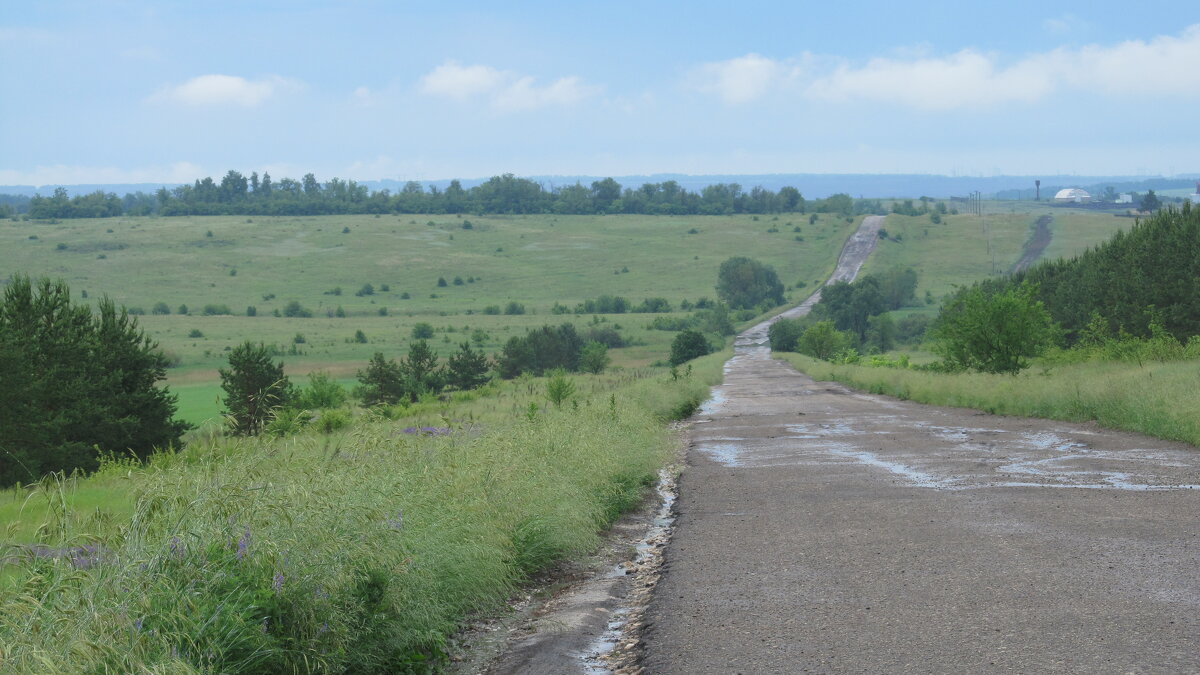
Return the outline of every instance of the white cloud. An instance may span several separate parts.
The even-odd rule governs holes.
[[[424,94],[462,101],[484,96],[495,110],[506,112],[524,111],[550,106],[570,106],[598,93],[601,87],[586,84],[577,76],[562,77],[546,85],[539,85],[533,77],[482,65],[465,66],[453,61],[446,61],[421,78],[420,89]]]
[[[1042,28],[1049,33],[1058,34],[1063,34],[1068,33],[1081,22],[1075,15],[1069,13],[1054,17],[1048,18],[1042,21]]]
[[[689,73],[691,87],[702,92],[714,94],[729,104],[744,104],[760,98],[773,89],[783,86],[797,78],[803,70],[794,63],[778,61],[752,53],[744,56],[724,61],[704,64]]]
[[[1200,48],[1200,23],[1187,28],[1178,36],[1159,36],[1148,41],[1134,40],[1111,46],[1092,45],[1079,48],[1061,48],[1048,52],[1030,55],[1008,66],[1002,66],[996,56],[968,49],[947,56],[910,59],[876,58],[859,67],[840,65],[833,72],[810,81],[806,94],[821,100],[870,100],[891,101],[919,109],[938,110],[985,107],[1008,102],[1034,102],[1059,91],[1099,92],[1117,95],[1149,94],[1196,96],[1200,91]]]
[[[250,80],[237,76],[218,74],[209,74],[199,76],[178,85],[165,87],[149,97],[150,101],[175,103],[187,106],[214,106],[231,105],[245,107],[255,107],[280,94],[297,91],[304,86],[300,81],[273,75],[259,80]]]

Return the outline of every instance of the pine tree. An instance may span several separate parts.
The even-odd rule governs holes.
[[[270,351],[265,345],[247,341],[232,350],[229,357],[230,369],[218,369],[226,397],[224,401],[231,428],[237,435],[258,435],[275,410],[286,405],[290,394],[290,383],[284,372],[282,362],[272,363]]]

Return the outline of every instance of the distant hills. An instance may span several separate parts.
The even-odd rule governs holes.
[[[988,197],[1007,199],[1032,199],[1035,191],[1034,182],[1040,178],[1042,197],[1053,196],[1055,190],[1065,187],[1080,187],[1096,193],[1110,186],[1119,192],[1173,189],[1193,186],[1198,177],[1095,176],[1046,175],[1042,176],[997,176],[985,177],[918,174],[757,174],[717,175],[654,174],[642,175],[612,176],[622,187],[637,187],[647,183],[674,181],[687,190],[698,191],[709,185],[721,183],[739,183],[745,190],[758,186],[773,190],[786,186],[797,187],[806,198],[823,198],[835,193],[846,193],[856,198],[921,197],[947,198],[966,195],[977,191]],[[98,190],[123,195],[137,192],[152,193],[161,187],[174,188],[178,183],[137,183],[133,184],[25,185],[0,186],[0,194],[49,196],[57,187],[65,187],[71,196],[93,193]],[[577,182],[587,185],[605,176],[525,176],[548,187],[570,185]],[[374,191],[387,189],[395,193],[406,184],[402,179],[356,181]],[[419,181],[426,188],[433,186],[443,189],[451,183],[450,179]],[[463,188],[469,188],[485,182],[486,178],[460,179]],[[317,176],[323,183],[334,176]],[[220,180],[221,175],[213,175],[214,180]]]

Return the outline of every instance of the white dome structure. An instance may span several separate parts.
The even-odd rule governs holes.
[[[1084,203],[1091,201],[1091,195],[1084,190],[1076,188],[1067,188],[1059,191],[1055,194],[1054,201],[1061,203]]]

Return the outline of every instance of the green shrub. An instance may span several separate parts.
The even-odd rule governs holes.
[[[434,328],[429,322],[418,322],[412,327],[411,334],[413,339],[430,339],[434,337]]]

